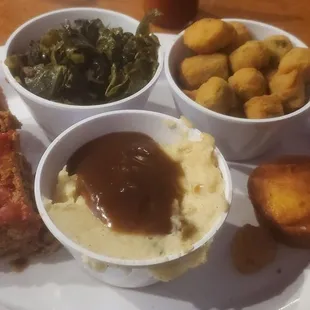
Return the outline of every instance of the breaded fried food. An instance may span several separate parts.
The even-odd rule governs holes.
[[[228,22],[235,30],[236,34],[233,39],[231,43],[226,47],[223,50],[224,53],[230,54],[236,49],[248,41],[253,40],[253,38],[251,34],[247,28],[243,23],[237,22]]]
[[[233,238],[231,245],[231,251],[232,261],[234,265],[239,272],[243,274],[249,274],[257,272],[269,264],[274,261],[277,251],[277,244],[271,236],[266,229],[247,224],[237,230]]]
[[[263,164],[255,169],[248,178],[248,190],[249,196],[255,210],[257,218],[261,225],[269,230],[272,235],[279,241],[293,247],[310,248],[310,193],[309,189],[310,177],[310,156],[297,156],[285,156],[275,161]]]
[[[186,58],[181,62],[179,71],[181,84],[186,89],[191,90],[196,89],[206,82],[213,76],[220,77],[227,80],[229,74],[228,67],[228,59],[226,55],[222,54],[213,54],[211,55],[199,55],[191,57]]]
[[[262,73],[267,81],[269,83],[273,77],[278,71],[277,69],[270,67],[268,68],[264,68],[266,69],[262,70]]]
[[[195,101],[196,100],[197,90],[191,90],[193,91],[184,89],[182,91],[190,98]]]
[[[281,99],[278,96],[274,95],[263,95],[265,96],[254,97],[245,103],[244,108],[245,113],[247,118],[252,119],[262,119],[275,117],[284,115],[284,112]]]
[[[285,74],[278,73],[274,75],[269,84],[270,92],[279,96],[282,100],[283,107],[285,113],[290,113],[300,108],[304,105],[306,101],[305,96],[305,84],[300,74],[297,69]]]
[[[310,52],[309,48],[306,48],[296,47],[292,49],[291,49],[281,60],[278,68],[280,73],[287,73],[296,69],[301,73],[306,83],[310,83]]]
[[[204,18],[194,23],[187,28],[186,29],[183,36],[184,44],[189,48],[198,54],[211,54],[216,52],[230,44],[236,34],[235,29],[229,24],[219,19],[208,18]]]
[[[270,59],[270,53],[268,49],[264,45],[262,42],[253,40],[254,41],[249,41],[244,44],[234,51],[229,57],[230,67],[234,73],[243,68],[255,68],[258,70],[268,66]]]
[[[229,85],[225,80],[218,77],[212,77],[197,90],[196,102],[205,107],[211,110],[219,113],[226,114],[234,107],[237,106],[237,101],[234,93],[232,89]]]
[[[244,103],[245,102],[254,97],[259,96],[265,95],[267,92],[267,83],[263,75],[259,71],[254,68],[243,68],[234,73],[234,75],[229,78],[228,82],[235,92],[240,101]]]
[[[279,63],[282,58],[293,48],[293,46],[291,42],[287,36],[281,35],[272,35],[274,36],[270,36],[263,40],[263,43],[267,48],[270,51],[271,57],[270,61],[272,66],[276,67]]]
[[[238,107],[236,107],[231,109],[228,114],[230,116],[240,118],[246,118],[246,116],[244,110],[242,106]]]

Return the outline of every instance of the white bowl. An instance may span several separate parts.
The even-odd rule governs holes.
[[[158,281],[150,273],[148,267],[161,264],[170,261],[178,259],[194,251],[209,242],[222,225],[227,217],[228,211],[223,213],[215,222],[210,231],[200,240],[194,244],[191,252],[174,254],[166,257],[146,260],[127,260],[100,255],[92,252],[82,247],[71,240],[67,237],[57,228],[49,217],[43,202],[44,197],[50,199],[55,188],[58,174],[62,169],[71,155],[80,147],[89,141],[101,136],[112,132],[127,131],[132,131],[145,133],[153,138],[158,142],[164,144],[169,144],[177,142],[184,134],[182,130],[185,126],[182,121],[173,117],[164,114],[148,111],[128,110],[105,113],[87,118],[72,126],[65,131],[52,142],[42,157],[37,169],[35,181],[35,196],[38,209],[41,216],[44,222],[53,235],[57,238],[81,265],[85,267],[90,274],[100,280],[116,286],[125,287],[139,287],[152,284]],[[225,196],[229,206],[232,199],[232,188],[230,172],[226,162],[218,149],[215,152],[225,185]],[[103,271],[100,271],[100,263],[106,264],[110,267]],[[176,129],[169,128],[169,122],[174,121],[177,125]],[[195,136],[201,133],[197,130],[191,129]],[[93,268],[94,265],[99,268]]]
[[[27,105],[36,121],[45,131],[50,139],[54,138],[60,133],[67,128],[78,121],[87,117],[104,112],[123,109],[143,109],[147,101],[151,91],[157,80],[161,72],[163,65],[163,55],[162,48],[159,48],[158,55],[158,67],[156,73],[148,84],[138,92],[126,98],[111,103],[92,106],[76,106],[63,104],[44,99],[30,92],[15,80],[7,66],[3,63],[3,69],[6,77],[10,83],[20,95]],[[108,10],[92,8],[69,8],[50,12],[36,17],[28,21],[15,30],[9,38],[5,46],[7,56],[14,52],[23,51],[28,45],[30,40],[38,39],[48,30],[52,28],[58,28],[66,19],[72,21],[79,18],[91,19],[98,18],[102,20],[104,24],[113,27],[121,27],[126,31],[134,33],[139,23],[137,20],[123,14]]]
[[[178,67],[181,61],[192,54],[188,48],[183,43],[183,31],[168,50],[165,56],[165,73],[172,91],[174,100],[181,113],[187,118],[199,129],[209,133],[215,137],[216,143],[227,160],[246,160],[258,156],[262,154],[279,139],[280,135],[284,133],[284,130],[289,130],[293,124],[302,123],[301,120],[309,110],[310,102],[300,109],[290,114],[284,116],[267,119],[245,119],[228,116],[214,112],[200,105],[184,94],[177,84],[175,79]],[[272,35],[285,35],[290,39],[294,46],[303,47],[307,47],[304,43],[294,36],[276,27],[270,25],[255,21],[240,19],[223,19],[226,21],[235,21],[243,23],[249,30],[256,39],[260,40]]]

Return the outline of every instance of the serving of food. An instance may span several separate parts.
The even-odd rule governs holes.
[[[143,109],[146,103],[151,91],[159,77],[163,64],[163,52],[157,37],[150,29],[150,23],[161,14],[156,10],[149,11],[140,22],[123,14],[103,9],[89,8],[70,8],[62,10],[54,11],[35,17],[17,28],[7,41],[5,60],[3,64],[3,70],[6,78],[26,103],[36,121],[45,131],[48,137],[52,140],[63,131],[81,119],[104,112],[125,109]]]
[[[284,309],[297,310],[302,287],[307,288],[307,269],[310,246],[308,189],[310,167],[307,128],[298,116],[308,110],[306,85],[309,81],[308,49],[295,37],[269,25],[252,21],[203,19],[191,26],[173,42],[169,36],[151,34],[148,24],[152,15],[147,15],[141,24],[121,14],[100,9],[78,8],[51,12],[27,22],[14,32],[0,58],[4,60],[5,82],[0,68],[0,80],[5,96],[0,97],[0,253],[1,259],[0,308],[35,310],[99,308],[106,305],[119,310],[156,309]],[[241,159],[261,152],[267,139],[283,131],[285,139],[272,139],[275,150],[254,161],[226,162],[224,158],[229,152]],[[100,77],[91,78],[98,54],[108,62],[97,64],[109,69],[100,87]],[[160,77],[148,102],[149,91],[161,72],[161,44],[166,50],[166,78]],[[126,65],[123,58],[130,44],[142,49]],[[46,139],[36,120],[54,140],[42,155],[42,141]],[[84,78],[83,87],[73,88],[74,74]],[[165,283],[135,290],[120,290],[116,287],[135,288],[148,286],[157,282]],[[92,31],[105,37],[101,46],[92,35]],[[129,94],[135,78],[140,80],[134,93]],[[134,111],[130,98],[136,98],[139,104]],[[31,39],[38,40],[31,43],[27,52],[21,48],[28,46]],[[126,71],[133,64],[138,66],[132,71]],[[30,63],[36,56],[40,63]],[[47,45],[56,38],[56,44]],[[97,50],[91,52],[89,44]],[[294,131],[291,122],[299,129]]]
[[[264,40],[256,40],[245,25],[240,22],[227,22],[217,19],[206,18],[198,21],[187,28],[184,33],[184,44],[196,55],[185,58],[179,65],[179,76],[180,86],[188,96],[202,106],[216,112],[236,117],[252,119],[261,119],[280,116],[293,112],[305,105],[310,97],[306,93],[306,86],[310,78],[310,52],[309,48],[294,47],[288,36],[280,35],[267,36]]]
[[[267,228],[275,239],[292,247],[310,248],[310,243],[309,218],[310,210],[308,204],[308,183],[310,171],[310,156],[302,155],[292,155],[290,156],[284,156],[277,159],[261,165],[254,170],[250,176],[248,184],[249,195],[255,210],[258,220],[262,226]]]
[[[209,231],[215,220],[229,207],[224,195],[224,184],[213,153],[215,140],[206,134],[201,141],[191,143],[186,136],[180,143],[160,147],[149,136],[132,132],[122,132],[103,136],[86,144],[73,155],[58,176],[58,181],[54,200],[46,203],[49,216],[58,228],[71,239],[84,247],[96,253],[112,257],[127,259],[150,259],[190,251],[193,245]],[[205,154],[203,159],[199,154]],[[107,154],[106,149],[110,150]]]
[[[122,287],[136,287],[148,285],[159,280],[168,281],[205,262],[213,236],[224,222],[228,212],[231,200],[231,184],[228,167],[216,148],[212,137],[190,128],[186,122],[163,114],[147,111],[130,110],[106,113],[89,118],[72,127],[53,141],[42,158],[38,167],[36,178],[36,200],[39,211],[45,223],[63,245],[71,251],[78,253],[73,256],[78,260],[82,259],[84,267],[102,281]],[[124,275],[113,276],[120,267],[125,271]],[[132,274],[130,283],[126,279],[126,270]],[[86,143],[82,144],[79,138],[82,134]],[[114,124],[114,131],[110,132],[109,124]],[[48,175],[48,183],[43,181]]]
[[[9,259],[16,268],[23,262],[21,267],[27,264],[27,259],[34,255],[51,252],[57,249],[59,244],[47,230],[40,217],[35,206],[33,191],[33,177],[30,165],[20,150],[19,131],[21,124],[14,115],[10,112],[1,88],[0,89],[0,198],[1,202],[0,209],[0,257]]]
[[[284,129],[293,130],[294,123],[292,120],[297,118],[302,119],[310,108],[308,87],[310,62],[310,51],[306,45],[294,36],[276,27],[256,21],[237,19],[224,19],[204,18],[187,27],[177,38],[166,54],[165,61],[165,73],[176,104],[181,113],[193,123],[198,129],[212,134],[226,159],[236,161],[249,160],[263,154],[281,139]]]
[[[99,18],[93,19],[77,19],[72,22],[66,20],[57,28],[50,29],[37,40],[30,40],[28,47],[23,53],[11,54],[6,58],[5,63],[18,83],[34,94],[49,100],[74,105],[92,105],[108,103],[128,97],[143,88],[153,78],[158,66],[158,51],[159,43],[158,39],[154,34],[150,34],[149,23],[159,15],[158,11],[154,10],[144,17],[137,28],[136,33],[126,32],[120,27],[111,28],[103,23]]]
[[[254,208],[256,217],[260,226],[258,227],[247,224],[237,231],[232,242],[231,249],[232,259],[235,266],[241,273],[253,273],[259,271],[273,261],[276,257],[277,243],[281,243],[293,248],[310,249],[310,238],[309,221],[310,209],[308,205],[308,198],[309,192],[308,187],[308,183],[310,172],[310,155],[284,155],[262,164],[255,168],[249,176],[247,187],[250,200]]]

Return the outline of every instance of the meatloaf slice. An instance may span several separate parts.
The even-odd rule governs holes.
[[[56,241],[50,236],[41,219],[34,205],[31,167],[20,151],[19,135],[15,130],[11,130],[5,133],[0,133],[0,256],[27,257],[34,253],[46,251],[46,246],[53,250],[56,246]]]

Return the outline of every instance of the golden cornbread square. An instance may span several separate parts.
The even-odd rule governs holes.
[[[256,168],[251,174],[248,181],[248,189],[249,197],[254,207],[258,220],[262,226],[267,227],[277,240],[291,246],[310,248],[310,157],[306,156],[285,156],[278,160],[270,163],[264,164]]]

